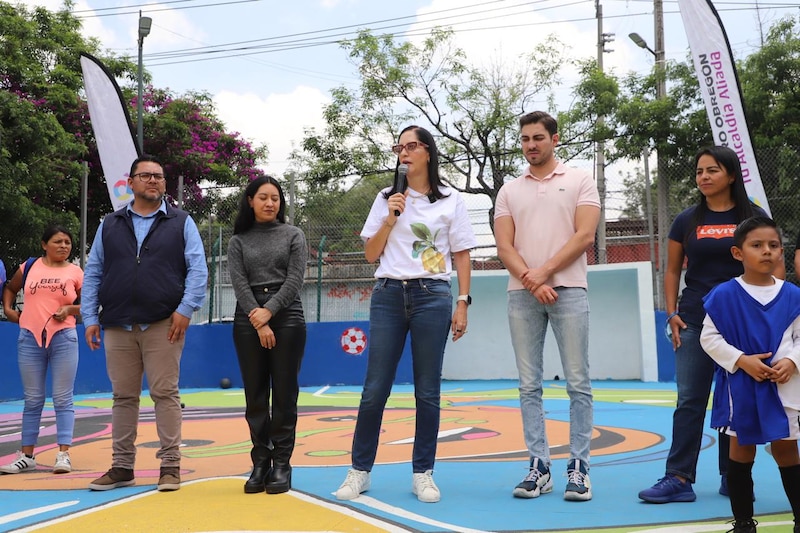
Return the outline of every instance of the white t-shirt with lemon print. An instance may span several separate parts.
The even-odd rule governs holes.
[[[410,190],[407,198],[405,211],[398,217],[397,222],[390,233],[375,274],[376,278],[404,279],[427,278],[449,280],[452,270],[451,253],[472,249],[477,245],[476,239],[469,220],[469,215],[463,198],[455,189],[441,186],[440,191],[446,196],[431,203],[427,197]],[[377,234],[388,216],[388,202],[384,195],[388,188],[378,193],[360,235],[365,241]]]

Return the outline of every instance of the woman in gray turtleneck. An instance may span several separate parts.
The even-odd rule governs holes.
[[[291,472],[290,459],[294,448],[299,388],[298,376],[306,342],[306,326],[300,297],[308,252],[304,235],[300,229],[285,223],[285,198],[279,183],[269,175],[251,181],[243,193],[228,250],[229,273],[237,301],[233,330],[233,338],[243,380],[246,402],[246,419],[251,433],[253,470],[244,487],[244,493],[266,492],[272,494],[287,492],[291,487]],[[269,402],[270,395],[272,399],[271,416]]]

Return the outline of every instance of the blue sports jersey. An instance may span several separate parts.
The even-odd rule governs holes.
[[[764,306],[754,299],[740,284],[737,280],[733,279],[719,285],[710,292],[705,299],[705,310],[726,342],[748,355],[771,352],[775,354],[786,331],[800,314],[800,288],[785,282],[776,297]],[[762,444],[789,437],[788,421],[775,383],[771,381],[758,382],[741,369],[731,374],[717,366],[711,421],[711,427],[720,428],[729,427],[735,431],[741,445]],[[770,364],[772,357],[763,360],[765,364]]]

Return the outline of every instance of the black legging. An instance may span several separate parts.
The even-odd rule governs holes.
[[[269,323],[275,334],[276,346],[270,350],[261,346],[257,332],[251,325],[247,315],[237,307],[233,330],[233,337],[243,381],[246,401],[246,418],[250,431],[252,443],[251,457],[254,465],[264,464],[271,460],[276,465],[288,465],[294,448],[297,417],[297,404],[299,391],[298,378],[306,340],[306,329],[301,306],[298,313],[296,308],[283,310],[274,316]],[[270,388],[272,392],[272,408],[270,417]]]

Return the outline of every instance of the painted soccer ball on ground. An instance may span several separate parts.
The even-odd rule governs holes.
[[[365,332],[359,328],[355,327],[352,327],[343,332],[341,339],[341,348],[347,353],[351,355],[357,355],[362,353],[366,347],[367,343],[367,338]]]

